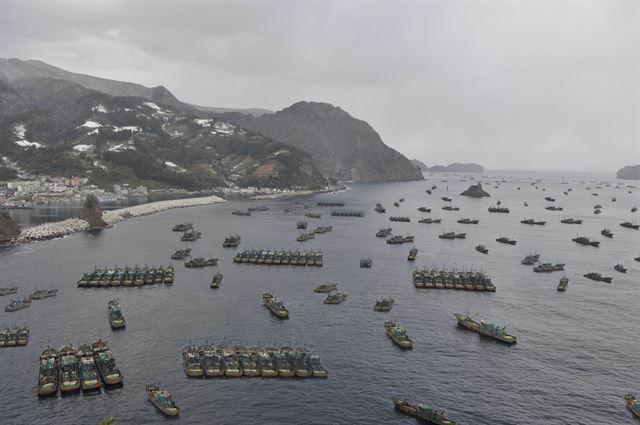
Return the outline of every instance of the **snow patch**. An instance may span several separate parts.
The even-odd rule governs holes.
[[[161,111],[162,109],[156,104],[152,102],[144,102],[143,104],[157,111]]]
[[[91,135],[100,133],[99,132],[99,129],[97,128],[87,133],[87,135]]]
[[[221,122],[216,122],[213,127],[211,133],[214,134],[230,135],[234,134],[236,127],[233,125],[227,123]]]
[[[201,126],[202,127],[210,127],[212,122],[213,122],[213,119],[194,119],[193,122]]]
[[[73,151],[76,152],[86,152],[93,149],[94,148],[93,145],[83,144],[78,144],[73,147]]]
[[[88,120],[85,123],[75,128],[78,129],[82,127],[93,128],[98,128],[102,127],[102,124],[99,123],[94,121]]]
[[[20,123],[14,126],[14,133],[19,139],[23,140],[25,136],[26,132],[26,128],[24,124]]]
[[[102,113],[106,113],[108,112],[106,108],[101,104],[98,105],[93,107],[92,110],[92,111]]]
[[[116,126],[113,126],[113,131],[115,132],[126,131],[130,131],[134,133],[138,133],[142,132],[142,129],[138,126],[124,126],[120,127]]]
[[[164,164],[169,167],[174,168],[175,168],[178,166],[174,163],[169,161],[165,161]]]
[[[128,142],[116,144],[110,144],[108,150],[108,151],[113,152],[122,152],[128,150],[136,150],[134,146],[131,143],[131,141],[128,141]]]
[[[22,147],[33,147],[37,149],[41,148],[44,146],[43,145],[37,142],[30,142],[26,140],[19,140],[21,141],[17,141],[14,143]]]

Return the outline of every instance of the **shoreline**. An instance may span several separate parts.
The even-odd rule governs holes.
[[[106,227],[110,227],[127,219],[149,215],[176,208],[184,208],[196,206],[214,205],[215,204],[225,202],[222,198],[213,195],[205,197],[176,199],[160,201],[112,210],[103,212],[103,220],[107,223]],[[90,229],[91,227],[87,221],[77,218],[72,218],[61,221],[41,224],[29,227],[21,231],[14,243],[21,244],[37,241],[59,238]]]
[[[292,191],[284,193],[280,193],[265,195],[255,195],[248,198],[254,200],[268,200],[277,199],[300,196],[308,196],[316,194],[327,193],[336,193],[347,189],[347,187],[342,185],[340,186],[334,186],[326,189],[312,190],[311,189],[307,190]]]

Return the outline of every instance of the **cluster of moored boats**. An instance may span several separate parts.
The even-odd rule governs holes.
[[[233,260],[236,263],[276,265],[323,266],[323,256],[322,251],[318,250],[305,251],[295,250],[273,250],[250,249],[246,250],[238,250]]]
[[[13,312],[18,311],[31,306],[32,300],[41,300],[47,298],[52,297],[57,295],[58,289],[36,289],[33,293],[21,300],[12,300],[5,308],[5,312]],[[9,288],[1,288],[6,290],[4,295],[16,293],[18,288],[16,287],[11,287]]]
[[[21,327],[5,328],[0,328],[0,347],[8,347],[23,346],[27,345],[29,340],[30,332],[29,328],[25,326],[19,326]]]
[[[413,284],[417,288],[454,289],[462,290],[495,292],[496,289],[491,280],[485,273],[479,271],[467,270],[424,269],[413,271]]]
[[[146,266],[143,267],[135,266],[96,268],[91,272],[84,273],[77,283],[78,287],[123,287],[159,284],[173,284],[174,280],[174,270],[172,266],[154,266],[150,267]]]
[[[58,350],[50,347],[44,350],[41,355],[37,390],[39,397],[54,396],[58,394],[74,393],[81,390],[85,392],[98,391],[104,386],[109,387],[122,385],[123,376],[117,366],[114,358],[105,341],[99,340],[91,344],[82,345],[76,351],[71,344],[62,347]]]
[[[278,347],[257,347],[200,345],[202,346],[188,346],[183,349],[183,364],[186,375],[191,378],[227,377],[231,378],[246,377],[258,377],[307,378],[311,377],[320,378],[325,378],[329,375],[322,366],[319,356],[301,347],[282,346]]]
[[[327,295],[323,303],[328,304],[335,305],[340,304],[345,301],[347,297],[346,293],[337,292],[338,286],[336,283],[323,283],[312,290],[316,293],[326,293]]]
[[[297,239],[298,242],[303,242],[307,241],[311,239],[314,239],[316,234],[324,234],[333,230],[333,226],[318,226],[312,231],[307,233],[303,233],[298,236]]]

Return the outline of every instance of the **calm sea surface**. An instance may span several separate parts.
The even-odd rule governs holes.
[[[639,358],[640,280],[640,232],[618,226],[623,220],[640,221],[629,209],[640,204],[639,192],[612,178],[568,175],[536,174],[537,189],[526,174],[502,172],[483,179],[492,198],[475,199],[458,196],[473,180],[453,175],[428,177],[426,182],[352,185],[343,192],[300,199],[266,201],[271,210],[244,217],[230,215],[232,210],[257,204],[250,201],[233,201],[213,206],[172,210],[123,222],[110,229],[0,250],[0,286],[17,285],[21,297],[39,287],[59,287],[58,297],[33,302],[31,307],[15,313],[0,312],[0,324],[30,326],[32,339],[25,348],[0,348],[0,424],[96,424],[101,416],[113,415],[117,423],[153,424],[167,421],[146,399],[144,383],[159,382],[169,390],[182,410],[180,422],[194,424],[295,424],[416,423],[413,419],[394,412],[391,397],[430,402],[463,424],[620,424],[635,423],[622,398],[626,392],[640,392]],[[181,350],[186,344],[225,341],[232,343],[295,343],[314,348],[329,373],[329,379],[187,379],[182,369]],[[38,356],[47,345],[80,344],[106,338],[125,377],[124,387],[89,396],[80,395],[39,400],[36,396]],[[171,263],[177,268],[175,285],[137,288],[79,289],[75,281],[94,266]],[[243,247],[323,249],[326,264],[321,268],[233,264],[234,250],[220,247],[228,233],[240,233]],[[415,289],[410,276],[416,266],[481,268],[489,274],[498,289],[495,293]],[[169,256],[183,245],[172,225],[191,220],[204,237],[189,244],[194,255],[220,257],[219,267],[188,270]],[[519,338],[516,346],[506,346],[455,327],[454,312],[477,314],[505,326]],[[564,262],[570,282],[566,293],[558,293],[555,286],[564,273],[538,274],[520,263],[525,253],[540,252],[543,260]],[[324,213],[321,219],[307,219],[310,225],[334,225],[334,231],[304,243],[296,243],[296,222],[308,211]],[[419,253],[415,265],[406,260],[410,245],[390,245],[373,235],[382,226],[392,226],[395,234],[413,234]],[[383,321],[396,318],[414,339],[414,350],[402,351],[384,334]],[[273,318],[260,302],[260,294],[270,289],[283,298],[291,316],[285,322]],[[350,208],[367,210],[364,218],[329,217],[329,209],[314,206],[319,199],[340,199]],[[324,296],[311,290],[324,281],[336,281],[349,298],[341,306],[323,305]],[[126,331],[112,332],[107,319],[106,305],[111,298],[119,298],[127,321]],[[390,313],[373,312],[372,307],[380,296],[393,296],[397,302]],[[441,240],[436,236],[444,230],[467,231],[467,240]],[[614,277],[613,284],[590,281],[581,276],[592,270]],[[602,242],[599,248],[578,245],[570,240],[580,233]],[[498,200],[511,209],[511,214],[489,214],[487,208]],[[225,275],[220,290],[211,290],[208,282],[217,269]],[[441,196],[450,196],[460,212],[441,211]],[[545,195],[555,197],[563,212],[546,211]],[[527,226],[519,221],[529,217],[548,221],[547,226]],[[412,223],[389,223],[389,214],[411,216]],[[561,225],[562,217],[584,218],[584,225]],[[421,216],[442,218],[442,224],[418,224]],[[517,238],[516,247],[495,242],[498,236]],[[480,225],[456,224],[457,218],[479,218]],[[372,256],[373,268],[359,269],[359,259]],[[376,200],[385,204],[388,214],[373,213]],[[629,267],[626,275],[612,270],[617,261]],[[600,237],[604,226],[615,232],[613,240]],[[473,249],[480,242],[491,250],[486,256]],[[593,215],[593,204],[603,204],[602,215]],[[423,205],[434,209],[430,215],[416,211]],[[391,204],[402,196],[407,200],[397,208]],[[424,190],[432,185],[439,186],[428,196]]]

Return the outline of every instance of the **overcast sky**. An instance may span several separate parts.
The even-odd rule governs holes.
[[[299,100],[327,101],[372,124],[386,143],[411,158],[419,158],[428,164],[473,161],[492,169],[546,169],[613,172],[625,164],[640,162],[640,1],[534,1],[330,2],[183,2],[177,3],[17,2],[0,0],[0,56],[40,60],[76,72],[141,83],[148,86],[164,85],[185,102],[218,107],[261,107],[277,111]]]

